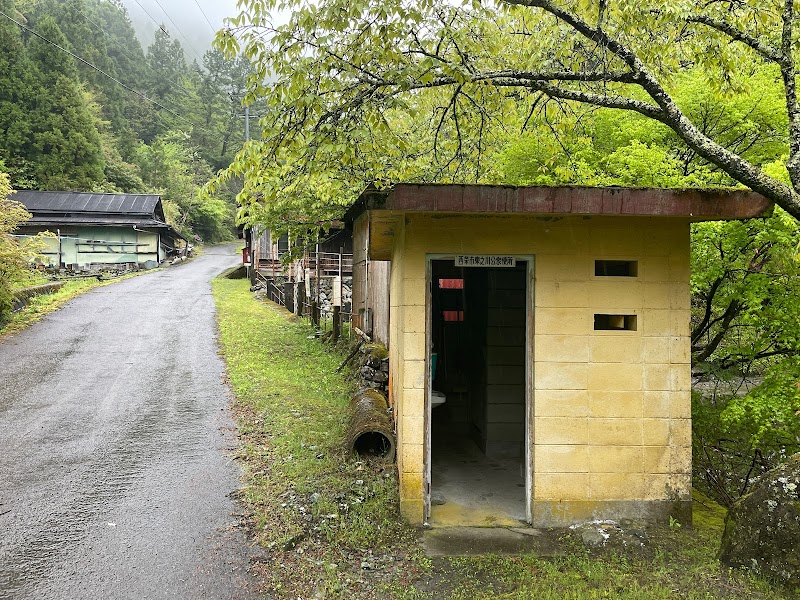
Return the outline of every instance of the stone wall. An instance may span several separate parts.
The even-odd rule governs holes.
[[[362,345],[358,359],[356,361],[356,371],[360,388],[369,388],[376,389],[387,395],[389,376],[389,358],[387,349],[380,344],[369,343]]]
[[[332,312],[334,295],[334,288],[335,278],[329,276],[325,277],[321,277],[320,286],[320,308],[323,313],[328,312]],[[352,302],[352,276],[344,276],[342,279],[342,312],[348,313],[351,312]]]

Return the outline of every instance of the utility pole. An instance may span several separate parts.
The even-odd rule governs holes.
[[[255,239],[254,230],[250,227],[248,239],[248,244],[250,251],[250,277],[251,285],[255,286],[257,279],[257,267],[255,255],[255,245],[257,240]],[[245,143],[250,142],[250,125],[249,127],[250,116],[249,105],[245,105],[244,109],[245,111],[244,117],[245,121]]]
[[[255,114],[253,115],[250,114],[250,109],[249,105],[244,105],[244,115],[239,115],[239,117],[243,117],[245,120],[245,142],[250,142],[250,118],[261,118],[262,115]]]

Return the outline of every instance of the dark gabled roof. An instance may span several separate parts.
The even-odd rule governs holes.
[[[52,191],[31,191],[21,190],[12,194],[10,198],[19,202],[32,214],[32,218],[24,223],[22,227],[43,227],[56,228],[60,226],[75,225],[119,226],[166,230],[178,237],[184,238],[166,222],[160,195],[154,194],[130,194]]]
[[[154,194],[133,194],[45,191],[31,191],[21,190],[14,193],[10,198],[22,203],[28,211],[34,214],[41,213],[76,214],[94,213],[136,215],[141,216],[154,216],[163,222],[164,218],[160,195]]]

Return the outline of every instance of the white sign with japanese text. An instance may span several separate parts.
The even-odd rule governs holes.
[[[516,265],[516,259],[512,256],[484,255],[457,255],[455,258],[455,267],[497,267],[514,268]]]

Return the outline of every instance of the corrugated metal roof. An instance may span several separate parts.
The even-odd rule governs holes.
[[[140,215],[154,216],[158,208],[158,213],[162,213],[160,196],[155,194],[128,194],[54,191],[30,191],[20,190],[11,195],[11,199],[21,202],[31,213],[43,212],[54,213],[102,213]]]

